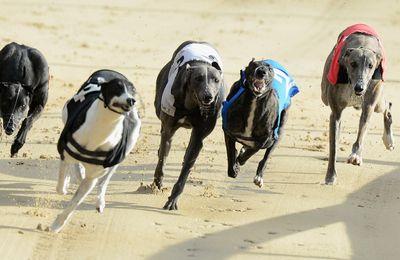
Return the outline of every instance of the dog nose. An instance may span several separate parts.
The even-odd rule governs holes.
[[[8,135],[9,135],[13,134],[14,130],[15,129],[11,126],[7,126],[5,129],[5,133]]]
[[[126,101],[129,106],[133,106],[135,103],[136,102],[134,98],[127,98],[127,101]]]
[[[210,104],[213,98],[212,95],[208,94],[206,94],[203,99],[203,103],[208,104]]]
[[[362,83],[357,82],[354,87],[355,92],[357,93],[361,93],[364,89],[362,85]]]
[[[258,68],[257,67],[256,74],[257,78],[263,78],[266,74],[266,69],[262,67]]]

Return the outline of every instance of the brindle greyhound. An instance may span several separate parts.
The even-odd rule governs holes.
[[[241,73],[240,79],[234,83],[223,106],[222,112],[223,126],[228,163],[228,176],[234,178],[238,175],[241,166],[256,153],[261,149],[265,149],[265,153],[263,159],[259,162],[254,180],[254,183],[261,188],[263,185],[263,175],[267,165],[267,161],[281,138],[283,134],[283,130],[287,119],[292,97],[299,92],[298,88],[286,69],[281,66],[278,62],[271,60],[254,61],[254,57],[245,69]],[[243,146],[238,156],[235,143],[241,143]]]
[[[154,185],[161,189],[164,173],[164,165],[170,149],[172,138],[177,129],[181,127],[189,128],[193,129],[191,134],[190,141],[185,153],[183,164],[178,181],[174,186],[171,194],[163,209],[173,210],[177,209],[178,196],[182,193],[187,178],[202,148],[204,138],[208,136],[214,128],[217,120],[224,97],[224,85],[221,66],[216,58],[213,62],[214,56],[203,53],[193,53],[185,54],[184,49],[194,46],[207,51],[211,51],[214,55],[219,57],[215,50],[209,43],[188,41],[180,45],[173,55],[172,60],[167,63],[160,72],[157,78],[156,87],[155,107],[157,116],[161,121],[161,140],[158,152],[158,162],[154,176]],[[163,108],[163,96],[171,74],[173,74],[174,67],[176,75],[171,87],[171,93],[174,100],[173,105],[176,110],[172,114]],[[188,58],[191,54],[197,57],[204,56],[208,62],[201,60]]]
[[[333,49],[327,59],[325,65],[321,85],[322,94],[321,96],[323,103],[331,107],[329,142],[329,160],[327,172],[325,179],[325,184],[333,184],[336,180],[336,170],[335,166],[336,158],[337,145],[339,137],[342,111],[347,107],[352,106],[357,109],[362,109],[357,138],[352,148],[352,152],[348,158],[348,163],[355,165],[362,165],[362,157],[363,141],[366,133],[369,120],[373,112],[379,113],[383,113],[384,125],[383,142],[388,150],[394,150],[394,145],[391,124],[392,126],[391,103],[385,100],[383,94],[382,75],[383,71],[382,66],[383,50],[378,38],[374,36],[363,33],[352,33],[344,40],[344,44],[339,57],[339,66],[338,79],[336,84],[332,84],[328,79],[328,75],[334,53]]]

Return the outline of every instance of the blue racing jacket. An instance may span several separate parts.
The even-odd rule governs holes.
[[[274,78],[272,82],[272,87],[275,91],[278,98],[278,104],[279,102],[278,111],[278,123],[276,128],[274,129],[275,139],[278,139],[278,135],[280,126],[280,119],[282,111],[286,109],[290,106],[292,97],[299,93],[299,89],[294,80],[285,68],[277,62],[273,60],[268,59],[263,61],[264,63],[268,64],[273,68],[274,72]],[[241,76],[242,76],[241,85],[237,91],[230,100],[226,100],[223,104],[222,112],[223,128],[226,129],[228,124],[227,117],[229,109],[234,102],[242,95],[245,90],[243,83],[245,79],[244,71]]]

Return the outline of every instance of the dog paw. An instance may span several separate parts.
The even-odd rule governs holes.
[[[325,180],[325,185],[334,185],[336,182],[336,175],[334,175],[332,176],[326,177]]]
[[[16,140],[15,140],[11,147],[10,153],[11,155],[11,157],[15,157],[20,149],[21,149],[23,145],[24,144],[20,142]]]
[[[163,209],[168,210],[178,210],[177,201],[177,197],[176,199],[172,199],[170,197],[164,206]]]
[[[163,186],[163,182],[162,178],[154,178],[154,180],[152,184],[151,183],[151,187],[156,187],[161,190]]]
[[[347,163],[360,166],[362,165],[362,157],[359,155],[355,153],[353,153],[348,157],[347,162]]]
[[[235,163],[232,168],[231,167],[228,171],[228,176],[232,178],[236,178],[240,171],[240,167],[238,163]]]
[[[394,146],[393,137],[391,135],[385,134],[382,136],[382,140],[386,148],[386,149],[391,151],[394,150]]]
[[[56,233],[60,232],[64,226],[66,221],[61,219],[60,215],[59,215],[50,227],[45,231],[47,231],[51,232]]]
[[[49,229],[48,227],[45,231],[54,233],[58,233],[62,230],[62,226],[57,225],[53,223],[53,224]]]
[[[103,213],[105,208],[105,200],[103,199],[98,199],[97,203],[96,204],[96,209],[98,213]]]
[[[57,186],[56,191],[59,195],[66,195],[68,192],[66,188]]]
[[[263,187],[263,178],[261,176],[257,175],[255,176],[253,181],[255,185],[261,188]]]

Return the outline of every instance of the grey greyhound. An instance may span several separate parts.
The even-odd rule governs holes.
[[[174,186],[171,194],[163,209],[173,210],[177,210],[177,203],[179,195],[183,192],[184,186],[190,172],[202,148],[204,139],[211,133],[214,128],[223,102],[225,97],[221,60],[219,55],[213,47],[207,43],[201,42],[188,41],[181,44],[174,53],[172,58],[163,68],[158,75],[156,85],[156,95],[154,104],[157,116],[161,121],[161,140],[158,152],[158,161],[155,172],[153,185],[162,188],[164,172],[165,161],[168,155],[171,145],[172,138],[177,129],[181,127],[193,129],[191,135],[189,144],[186,150],[182,167],[178,181]]]
[[[339,137],[342,113],[345,108],[352,106],[357,109],[362,109],[357,138],[353,145],[352,150],[347,162],[356,165],[362,165],[362,157],[363,143],[367,130],[368,123],[373,112],[379,113],[383,113],[384,125],[383,142],[388,150],[394,150],[394,144],[391,126],[392,122],[391,108],[392,104],[385,99],[383,93],[384,53],[382,45],[374,30],[369,26],[361,24],[357,24],[349,27],[339,35],[339,40],[336,46],[331,52],[328,57],[325,64],[321,85],[321,97],[324,104],[329,105],[331,109],[329,133],[329,160],[327,172],[325,179],[325,184],[334,184],[337,176],[335,166],[337,154],[337,146]],[[334,70],[336,64],[336,75]]]

